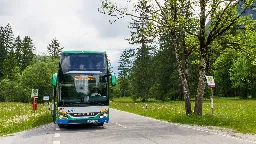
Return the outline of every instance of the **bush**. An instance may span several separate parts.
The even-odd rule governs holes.
[[[3,79],[0,84],[0,90],[1,88],[0,95],[0,102],[29,102],[31,99],[31,90],[34,89],[39,89],[39,95],[38,102],[42,102],[43,96],[43,95],[47,95],[51,96],[52,92],[52,88],[51,83],[52,74],[56,72],[58,64],[58,60],[47,60],[49,61],[38,62],[32,65],[29,65],[22,73],[22,75],[18,74],[12,79]]]
[[[12,101],[16,102],[20,101],[23,101],[22,96],[22,89],[20,84],[18,83],[20,82],[14,81],[10,81],[9,79],[5,79],[1,81],[0,90],[1,88],[0,95],[0,101],[7,101],[5,102]]]

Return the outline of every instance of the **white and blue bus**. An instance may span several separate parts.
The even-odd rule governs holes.
[[[107,56],[106,52],[92,51],[64,51],[61,53],[58,71],[57,73],[53,74],[52,80],[53,90],[53,99],[52,114],[54,123],[58,124],[59,127],[64,127],[65,125],[76,124],[86,124],[93,123],[101,126],[105,123],[109,122],[109,85],[116,86],[116,76],[109,71]]]

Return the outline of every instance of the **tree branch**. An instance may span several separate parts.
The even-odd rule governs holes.
[[[225,8],[220,15],[220,16],[217,17],[217,21],[215,25],[214,24],[214,28],[210,31],[209,37],[208,35],[207,42],[205,43],[209,44],[211,42],[213,33],[215,33],[215,32],[219,25],[221,21],[221,19],[224,14],[232,2],[231,0],[229,3]]]
[[[216,35],[213,35],[212,40],[213,40],[217,37],[221,35],[229,29],[236,21],[237,20],[240,18],[245,11],[245,9],[240,13],[242,14],[239,14],[236,18],[232,20],[230,24],[225,28],[223,28],[221,32],[221,29],[219,33],[216,33]]]

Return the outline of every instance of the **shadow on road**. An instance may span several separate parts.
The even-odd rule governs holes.
[[[106,128],[103,126],[94,125],[90,124],[91,125],[85,124],[73,124],[75,125],[71,125],[65,126],[66,127],[59,129],[62,131],[75,131],[88,130],[92,131],[97,130],[102,130]]]
[[[44,125],[37,128],[28,130],[26,131],[21,134],[21,137],[25,138],[29,138],[35,136],[53,135],[57,132],[55,128],[59,126],[54,124],[51,123],[51,124]],[[91,133],[91,132],[100,131],[106,129],[105,126],[89,125],[81,125],[76,124],[72,125],[69,125],[63,128],[60,128],[60,132],[68,133],[79,132],[87,132],[87,131]]]

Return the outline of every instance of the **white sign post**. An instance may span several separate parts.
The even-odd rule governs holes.
[[[44,96],[43,99],[45,101],[49,101],[49,96]]]
[[[36,100],[38,97],[38,89],[32,89],[31,96],[33,99],[33,109],[35,114],[35,110],[36,111],[38,107],[37,100]]]
[[[50,110],[49,101],[50,97],[49,99],[49,96],[43,96],[43,100],[46,101],[47,101],[48,106],[48,110]]]
[[[215,87],[214,79],[213,76],[206,76],[207,83],[211,90],[212,96],[210,98],[210,103],[212,111],[212,116],[214,114],[213,107],[213,87]]]
[[[207,81],[208,85],[208,86],[213,87],[215,87],[214,79],[213,76],[206,76]]]
[[[38,89],[32,89],[31,95],[32,99],[34,96],[34,98],[38,98]]]

